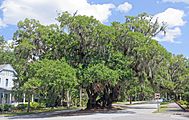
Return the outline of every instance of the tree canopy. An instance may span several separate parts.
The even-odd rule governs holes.
[[[4,52],[7,52],[7,57],[1,57],[0,62],[3,63],[9,62],[13,60],[17,60],[14,64],[18,73],[18,78],[15,82],[15,89],[19,91],[26,92],[29,90],[38,91],[30,94],[36,94],[41,100],[46,102],[48,106],[56,106],[61,104],[61,101],[63,101],[70,96],[75,96],[73,91],[79,91],[79,88],[82,88],[84,93],[88,96],[87,105],[86,103],[88,109],[97,108],[110,108],[113,102],[119,100],[143,100],[152,99],[155,92],[159,92],[167,99],[174,96],[176,100],[185,93],[188,89],[187,85],[189,76],[189,60],[182,55],[174,55],[169,52],[157,41],[153,39],[158,33],[162,32],[166,33],[166,24],[163,23],[159,24],[157,19],[152,16],[145,13],[134,16],[126,16],[124,23],[114,22],[110,25],[104,25],[93,17],[84,16],[76,14],[72,15],[67,12],[63,12],[58,15],[57,20],[60,24],[42,25],[38,20],[30,19],[26,19],[18,23],[18,29],[15,33],[13,38],[14,44],[14,50],[11,52],[0,49],[0,56],[5,56]],[[4,46],[5,42],[1,36],[0,39],[0,46]]]

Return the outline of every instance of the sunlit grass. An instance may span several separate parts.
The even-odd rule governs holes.
[[[18,111],[10,112],[0,113],[0,116],[8,116],[6,117],[10,116],[23,115],[36,114],[41,113],[52,112],[64,110],[73,110],[79,108],[77,107],[69,107],[71,108],[63,107],[58,107],[54,108],[46,108],[35,110],[31,110],[30,112],[22,111]]]
[[[160,105],[160,107],[159,111],[157,110],[152,113],[161,113],[166,112],[168,107],[168,103],[162,103],[164,104]]]

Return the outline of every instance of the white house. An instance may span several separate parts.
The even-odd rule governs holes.
[[[13,80],[14,79],[16,78],[16,74],[18,74],[16,72],[10,64],[2,64],[4,65],[0,65],[0,104],[11,104],[13,101],[12,93],[11,92],[14,85]]]

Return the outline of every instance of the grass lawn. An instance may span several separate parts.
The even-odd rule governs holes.
[[[161,113],[166,112],[166,111],[168,107],[169,102],[162,102],[160,105],[160,110],[159,111],[157,110],[152,113]]]
[[[0,116],[9,116],[24,115],[35,114],[42,113],[51,112],[65,110],[73,110],[79,108],[77,107],[69,107],[71,108],[63,107],[58,107],[56,108],[45,108],[37,110],[31,110],[30,112],[22,111],[19,110],[19,111],[10,112],[0,113]]]
[[[148,103],[145,101],[132,101],[132,104],[129,103],[131,102],[127,101],[125,102],[116,102],[112,104],[116,104],[129,105],[140,104]]]

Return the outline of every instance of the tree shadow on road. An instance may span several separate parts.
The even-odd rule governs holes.
[[[77,110],[79,111],[69,112],[60,112],[62,111],[47,113],[39,113],[35,114],[25,115],[16,116],[8,117],[8,119],[25,119],[40,118],[58,117],[62,117],[77,116],[95,115],[101,114],[105,115],[106,113],[106,115],[115,114],[135,114],[135,112],[124,110]]]
[[[183,117],[185,117],[189,118],[189,112],[187,115],[183,115]]]

